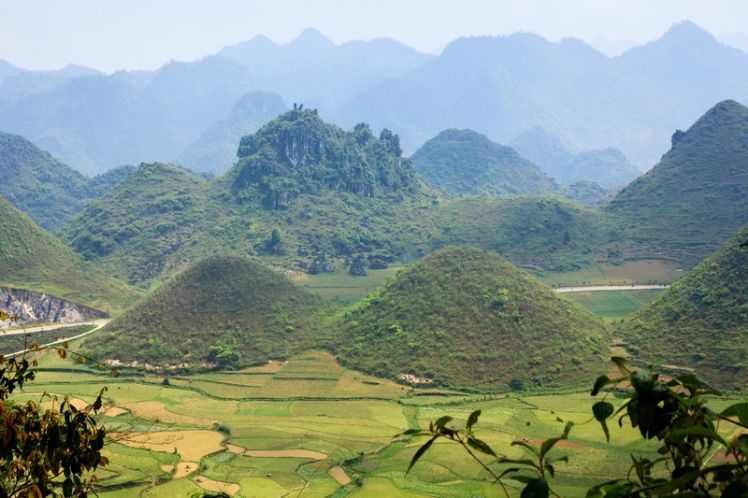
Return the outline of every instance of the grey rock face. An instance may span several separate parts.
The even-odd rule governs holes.
[[[21,289],[15,289],[0,287],[0,310],[6,311],[12,316],[16,315],[20,316],[19,323],[43,322],[50,323],[73,323],[94,319],[107,318],[107,313],[82,305],[70,302],[54,296],[37,293]]]

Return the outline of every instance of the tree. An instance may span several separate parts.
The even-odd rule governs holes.
[[[34,380],[36,360],[31,360],[25,355],[20,358],[5,358],[0,355],[0,425],[2,436],[0,440],[0,498],[63,496],[86,498],[96,480],[95,474],[88,474],[109,463],[101,453],[106,435],[104,427],[97,425],[94,415],[101,409],[103,389],[93,404],[81,410],[77,409],[65,398],[57,408],[42,410],[38,403],[31,401],[21,404],[14,402],[11,396],[15,390]],[[17,319],[0,310],[0,321]],[[66,345],[57,352],[64,358],[69,352]],[[29,352],[39,351],[39,344],[30,344]]]
[[[267,249],[271,254],[276,255],[286,255],[286,250],[284,241],[280,232],[277,228],[273,228],[269,239],[266,244]]]

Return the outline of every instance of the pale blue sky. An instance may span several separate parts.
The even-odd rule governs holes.
[[[437,53],[452,39],[465,35],[499,35],[531,30],[553,40],[569,35],[591,41],[601,36],[611,40],[630,40],[641,43],[657,37],[672,24],[683,19],[690,19],[716,35],[748,33],[748,0],[519,0],[515,1],[491,0],[153,0],[0,0],[0,57],[18,66],[36,69],[58,68],[69,63],[77,63],[108,71],[119,69],[153,69],[170,60],[191,60],[216,51],[221,47],[264,34],[279,43],[290,40],[306,27],[315,27],[337,43],[353,39],[369,39],[382,36],[392,37],[423,51]]]

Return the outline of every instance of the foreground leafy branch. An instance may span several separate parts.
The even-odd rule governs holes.
[[[34,400],[21,404],[12,401],[11,396],[15,390],[34,380],[36,360],[29,360],[28,353],[39,351],[39,344],[30,344],[26,353],[19,358],[5,358],[0,355],[0,498],[63,496],[86,498],[97,480],[94,474],[88,474],[109,463],[101,453],[105,437],[105,428],[97,425],[94,415],[101,409],[104,388],[91,406],[79,410],[65,398],[58,407],[44,410]],[[65,345],[57,351],[63,358],[68,355],[69,349]],[[13,318],[3,312],[1,319]]]
[[[748,496],[748,432],[748,403],[737,403],[717,413],[707,406],[709,400],[722,395],[691,374],[668,379],[650,370],[634,369],[624,358],[614,357],[613,361],[621,374],[617,377],[599,376],[594,385],[591,395],[596,396],[604,391],[604,399],[593,404],[592,415],[601,425],[606,440],[610,440],[609,420],[617,416],[619,428],[627,418],[632,428],[637,428],[644,439],[655,439],[662,443],[653,459],[631,455],[632,464],[626,476],[610,480],[590,488],[586,494],[587,498],[649,498],[661,496],[738,498]],[[546,440],[538,448],[520,440],[510,444],[524,448],[528,458],[512,459],[498,455],[489,445],[477,438],[474,429],[481,412],[477,410],[470,415],[464,428],[455,428],[448,425],[453,419],[447,415],[429,424],[428,430],[413,429],[402,432],[402,436],[429,436],[429,440],[416,451],[408,468],[408,473],[438,439],[455,442],[490,475],[508,498],[507,480],[523,483],[520,498],[546,498],[551,495],[560,496],[550,487],[549,478],[555,477],[555,463],[568,461],[568,457],[553,458],[549,454],[558,442],[568,437],[573,424],[568,421],[561,436]],[[613,391],[628,398],[618,409],[606,398]],[[712,463],[718,455],[720,462]]]

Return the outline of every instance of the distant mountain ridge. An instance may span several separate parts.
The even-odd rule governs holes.
[[[193,62],[170,63],[156,71],[117,72],[110,75],[74,74],[55,80],[40,74],[40,83],[0,95],[0,128],[25,136],[83,172],[93,174],[121,164],[174,161],[219,122],[227,118],[243,94],[253,91],[276,92],[286,103],[303,102],[318,109],[346,128],[364,120],[377,129],[388,128],[398,133],[407,154],[443,129],[470,128],[500,143],[508,143],[523,131],[540,125],[572,145],[572,150],[620,149],[640,170],[650,167],[666,147],[671,131],[692,122],[716,101],[727,99],[748,100],[748,54],[723,44],[697,26],[687,22],[675,25],[658,40],[611,59],[575,38],[553,43],[525,32],[509,36],[460,38],[449,44],[439,56],[425,55],[387,38],[336,45],[315,30],[308,30],[291,42],[279,45],[261,36]],[[16,78],[32,77],[7,64],[0,68],[0,77],[9,83]]]
[[[620,150],[610,147],[599,149],[588,150],[576,153],[570,152],[560,139],[540,126],[536,126],[519,134],[510,143],[517,151],[539,166],[550,177],[567,186],[582,181],[591,181],[607,189],[624,186],[642,173],[630,163],[626,157]]]
[[[368,42],[352,42],[337,46],[313,30],[309,30],[290,43],[276,44],[266,39],[257,38],[193,62],[172,62],[155,71],[116,72],[110,75],[94,75],[63,79],[58,84],[37,93],[6,98],[0,93],[0,127],[25,136],[84,173],[94,174],[122,164],[138,164],[142,162],[169,162],[191,154],[189,147],[221,120],[232,119],[229,115],[245,93],[253,91],[278,92],[286,102],[319,103],[331,107],[373,83],[400,76],[431,58],[392,40],[381,39]],[[254,131],[248,122],[243,134]],[[9,66],[6,81],[15,69]]]
[[[287,106],[277,94],[266,92],[250,92],[241,97],[225,118],[215,123],[201,134],[197,139],[183,150],[176,162],[196,172],[206,172],[212,174],[220,174],[231,168],[237,161],[237,149],[241,138],[245,135],[255,133],[259,127],[286,110]]]
[[[608,58],[578,40],[568,39],[553,43],[535,35],[522,33],[501,37],[479,37],[461,38],[449,44],[438,58],[397,80],[386,82],[357,97],[336,113],[344,121],[348,115],[363,119],[375,126],[396,128],[406,149],[412,149],[444,128],[470,128],[500,143],[506,143],[523,131],[539,125],[570,143],[576,151],[615,147],[643,169],[652,164],[665,148],[670,131],[693,121],[715,102],[727,98],[744,100],[748,97],[748,54],[722,44],[705,31],[691,23],[685,22],[674,26],[659,39],[642,47],[631,49],[618,57]]]

